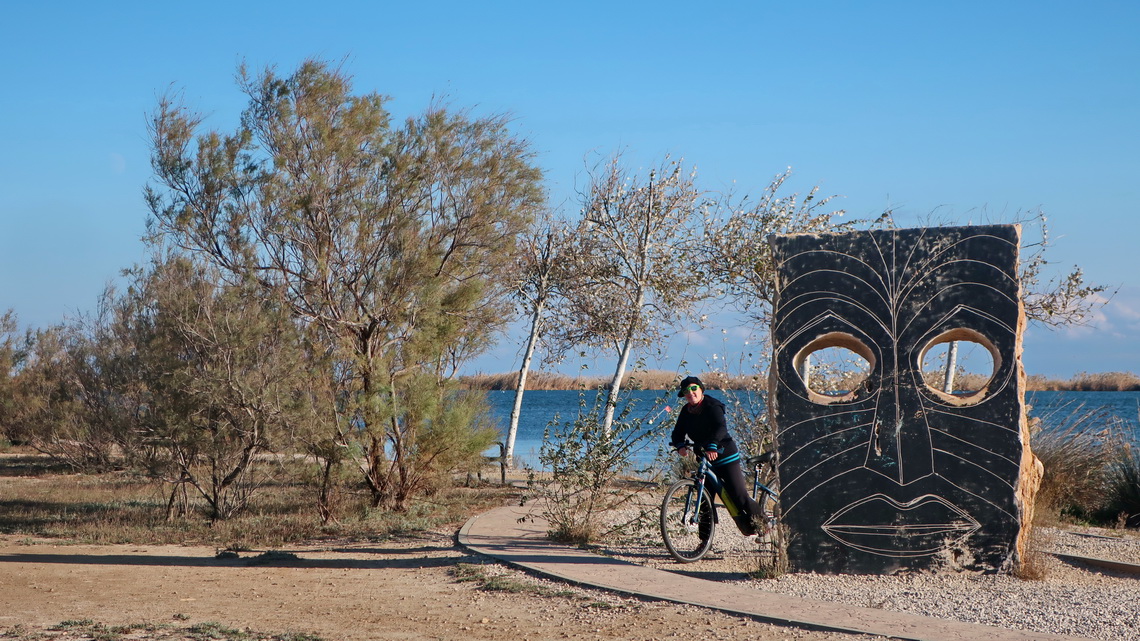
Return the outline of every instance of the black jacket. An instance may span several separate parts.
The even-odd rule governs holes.
[[[721,401],[706,394],[694,412],[686,405],[681,408],[676,425],[672,432],[670,444],[674,449],[684,445],[686,435],[699,449],[714,450],[723,458],[739,452],[735,442],[728,432],[725,417],[725,406]]]

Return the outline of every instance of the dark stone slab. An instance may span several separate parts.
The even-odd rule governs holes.
[[[778,267],[777,296],[772,326],[774,349],[769,407],[777,430],[782,520],[789,529],[789,559],[794,570],[833,573],[890,573],[898,570],[948,568],[990,571],[1009,569],[1017,561],[1022,519],[1030,513],[1041,469],[1028,449],[1020,349],[1024,319],[1018,276],[1019,227],[1002,225],[783,236],[770,238]],[[923,381],[922,361],[928,350],[945,342],[973,342],[988,351],[994,364],[988,383],[965,394],[948,393]],[[869,363],[867,378],[855,389],[832,393],[814,391],[801,376],[803,361],[824,347],[849,350]]]

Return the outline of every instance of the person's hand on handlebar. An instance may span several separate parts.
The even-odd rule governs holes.
[[[711,462],[715,461],[718,457],[718,452],[714,450],[705,450],[704,455],[707,460]],[[690,448],[687,446],[682,446],[677,449],[677,453],[682,457],[688,457]]]

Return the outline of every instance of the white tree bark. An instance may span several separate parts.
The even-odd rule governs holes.
[[[625,373],[633,347],[633,331],[629,331],[623,341],[615,371],[611,381],[605,409],[602,428],[604,433],[609,434],[613,423],[617,403]],[[644,293],[639,292],[634,304],[636,309],[640,309],[644,301]]]
[[[943,391],[948,394],[953,394],[955,383],[955,375],[957,364],[958,342],[953,340],[948,346],[944,376],[944,382]]]
[[[517,380],[516,391],[510,419],[504,454],[508,466],[514,468],[514,452],[526,383],[527,378],[539,335],[541,331],[542,315],[545,305],[545,299],[537,301],[531,317],[531,329]]]

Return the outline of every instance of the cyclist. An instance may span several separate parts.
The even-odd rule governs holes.
[[[731,514],[736,508],[737,513],[732,515],[739,530],[745,536],[755,535],[757,530],[752,518],[761,514],[760,505],[749,495],[741,466],[741,456],[734,440],[727,430],[724,403],[704,393],[704,384],[696,376],[688,376],[681,381],[677,397],[686,399],[686,404],[681,408],[676,425],[672,432],[670,443],[682,457],[688,456],[690,442],[703,453],[723,485],[723,493],[731,503],[725,502]]]

